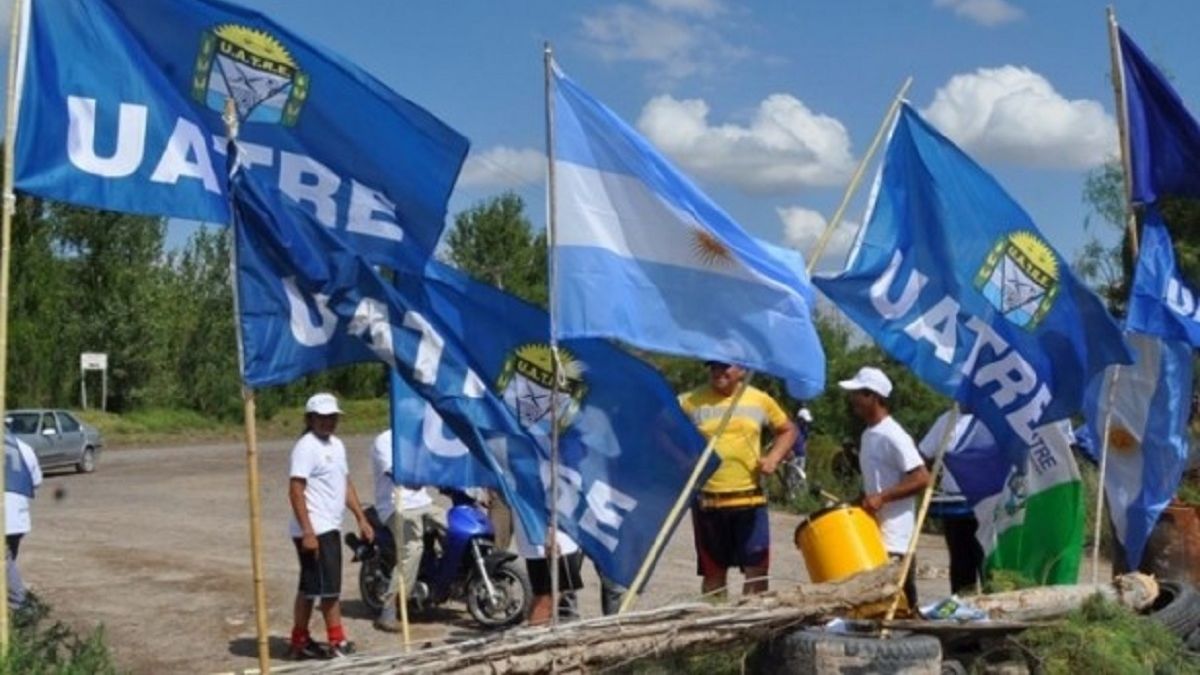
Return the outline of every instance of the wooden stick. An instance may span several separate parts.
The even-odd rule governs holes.
[[[715,444],[727,427],[738,404],[749,385],[753,373],[747,372],[735,393],[714,434],[710,437],[687,482],[665,520],[638,572],[622,600],[618,614],[623,614],[630,610],[647,578],[651,567],[665,544],[666,538],[686,506],[704,468],[715,450]]]
[[[1093,538],[1091,583],[1095,584],[1098,580],[1101,533],[1105,498],[1105,485],[1108,453],[1113,409],[1116,393],[1119,383],[1122,366],[1118,364],[1112,367],[1112,376],[1110,381],[1106,376],[1108,387],[1105,398],[1106,404],[1102,433],[1096,504]]]
[[[17,125],[17,79],[20,74],[17,65],[22,53],[22,10],[25,0],[13,0],[10,31],[10,49],[6,90],[7,101],[6,120],[6,133],[4,142],[3,203],[0,218],[0,419],[3,419],[6,409],[8,326],[8,316],[10,284],[12,221],[15,209],[15,195],[13,189],[13,177],[15,172],[14,153]],[[9,624],[8,585],[7,574],[0,581],[0,654],[7,654],[9,645]],[[0,524],[6,519],[4,499],[0,498]],[[0,497],[6,489],[4,472],[0,470]]]
[[[393,573],[398,575],[397,596],[390,600],[397,602],[401,620],[403,649],[406,654],[411,650],[410,629],[407,604],[407,597],[408,593],[407,584],[402,566],[406,562],[403,558],[405,543],[405,526],[403,514],[403,502],[399,486],[393,486],[392,492],[394,520],[399,526],[397,535],[394,542],[397,566]],[[396,467],[393,467],[393,477],[395,473]]]
[[[1128,126],[1128,108],[1125,87],[1123,60],[1121,55],[1117,25],[1114,8],[1110,5],[1107,9],[1108,28],[1113,86],[1118,123],[1119,146],[1122,168],[1124,195],[1124,207],[1128,240],[1132,259],[1136,261],[1139,251],[1136,213],[1132,203],[1132,172],[1129,131]]]
[[[247,468],[247,483],[250,523],[251,557],[255,607],[257,648],[260,672],[267,675],[270,671],[268,612],[264,579],[262,552],[260,486],[256,429],[256,410],[255,391],[243,385],[244,421]],[[238,353],[239,375],[244,376],[245,371],[242,333],[240,319],[237,253],[236,221],[231,193],[229,197],[231,224],[230,231],[233,235],[233,242],[230,247],[233,293],[234,322]],[[223,117],[230,145],[236,142],[239,124],[236,106],[232,98],[226,98]],[[226,154],[232,160],[232,152]],[[231,174],[234,166],[228,167]]]
[[[943,467],[944,457],[951,442],[952,442],[960,413],[957,401],[953,406],[945,428],[940,439],[929,481],[924,492],[907,550],[902,562],[897,583],[898,589],[892,600],[885,617],[885,621],[892,621],[899,606],[900,599],[904,594],[904,583],[912,564],[918,544],[921,531],[929,509],[931,494]],[[909,609],[915,612],[917,608],[913,607]]]
[[[808,267],[807,272],[811,276],[830,241],[834,232],[841,222],[852,198],[859,186],[868,165],[875,155],[885,136],[890,128],[902,102],[914,79],[910,76],[905,80],[891,103],[883,120],[866,152],[856,168],[837,208],[826,226],[808,258]]]
[[[560,376],[562,372],[558,350],[556,317],[557,313],[556,252],[557,232],[556,203],[556,186],[554,160],[554,110],[552,69],[553,65],[553,54],[550,42],[545,42],[543,56],[547,167],[547,229],[549,254],[548,258],[549,272],[548,289],[550,309],[549,316],[549,334],[552,362],[551,366],[552,382],[549,416],[550,426],[550,502],[547,540],[543,549],[549,565],[551,593],[551,628],[558,628],[558,604],[560,583],[558,565],[559,558],[558,535],[558,479],[559,457],[558,400],[560,389]]]

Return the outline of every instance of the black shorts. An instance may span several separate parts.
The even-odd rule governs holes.
[[[559,592],[573,591],[583,588],[581,572],[583,555],[580,551],[559,557],[558,565],[559,569]],[[532,591],[535,595],[551,595],[551,582],[548,558],[526,559],[527,570],[530,580]]]
[[[748,568],[768,569],[770,556],[770,539],[768,511],[766,506],[706,510],[696,507],[692,509],[698,574],[706,577],[723,575],[729,567],[737,567],[744,571]]]
[[[300,564],[299,594],[308,598],[336,598],[340,596],[342,572],[342,556],[339,530],[331,530],[317,536],[318,548],[316,552],[306,552],[301,549],[301,538],[293,538]]]

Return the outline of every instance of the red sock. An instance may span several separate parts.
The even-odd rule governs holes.
[[[342,625],[328,626],[328,637],[330,644],[336,645],[346,640],[346,635]]]
[[[291,635],[291,645],[297,647],[302,647],[308,643],[311,639],[309,631],[307,628],[301,628],[293,627]]]

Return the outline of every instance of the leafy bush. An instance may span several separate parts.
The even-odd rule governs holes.
[[[0,673],[7,675],[73,675],[114,674],[119,672],[105,642],[103,627],[99,626],[87,636],[81,637],[60,621],[50,621],[50,607],[31,594],[28,605],[13,613],[11,640],[9,653],[0,660]]]
[[[1029,630],[1019,636],[1016,641],[1038,661],[1039,671],[1050,675],[1084,673],[1091,675],[1121,675],[1127,673],[1200,673],[1200,666],[1188,656],[1181,641],[1162,625],[1097,595],[1090,599],[1078,610],[1071,613],[1065,621]]]

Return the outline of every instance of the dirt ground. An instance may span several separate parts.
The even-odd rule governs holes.
[[[215,672],[256,668],[255,623],[250,559],[245,454],[241,444],[109,450],[101,455],[95,475],[49,474],[33,505],[33,531],[21,545],[20,566],[27,582],[54,607],[55,616],[85,631],[101,623],[120,666],[136,673]],[[282,658],[290,630],[297,571],[294,549],[287,535],[286,469],[291,442],[262,442],[261,459],[264,552],[272,658]],[[698,592],[691,528],[686,521],[676,532],[638,607],[647,608],[694,597]],[[345,565],[344,604],[347,632],[363,651],[399,650],[399,637],[375,631],[357,593],[357,565]],[[806,581],[803,563],[791,540],[797,516],[772,513],[774,585]],[[423,643],[477,634],[463,606],[450,605],[414,620],[413,637]],[[919,554],[922,600],[947,595],[946,554],[939,537],[925,536]],[[369,437],[345,438],[355,483],[364,499],[370,501]],[[589,564],[581,597],[584,616],[599,615],[599,584]],[[314,618],[314,634],[323,640],[324,628]]]

